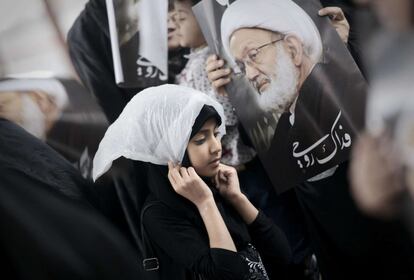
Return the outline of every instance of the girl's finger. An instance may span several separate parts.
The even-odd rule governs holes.
[[[220,178],[222,181],[227,182],[227,180],[228,180],[226,175],[225,174],[225,173],[220,170],[219,172]]]
[[[219,174],[218,176],[219,172],[214,176],[215,186],[218,190],[220,186],[219,178]]]
[[[168,161],[168,166],[169,170],[173,169],[173,167],[174,167],[172,162],[170,161]]]
[[[170,182],[174,189],[176,189],[176,182],[174,178],[173,177],[169,171],[168,176],[168,178]]]
[[[189,167],[187,170],[188,173],[190,178],[197,178],[199,177],[195,171],[193,167]]]
[[[179,185],[181,184],[183,179],[179,172],[177,167],[174,167],[169,173],[176,184]]]
[[[188,180],[190,176],[189,175],[187,169],[187,168],[182,167],[179,169],[179,173],[184,180]]]

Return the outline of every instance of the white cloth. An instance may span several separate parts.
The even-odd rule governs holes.
[[[229,46],[230,37],[234,31],[243,28],[259,28],[281,33],[286,35],[291,34],[295,35],[303,41],[305,51],[314,63],[321,61],[323,49],[320,34],[314,22],[304,10],[291,0],[237,0],[230,5],[228,9],[224,12],[221,23],[221,37],[224,48],[228,56],[232,57],[230,53]]]
[[[221,136],[225,134],[225,118],[222,106],[216,101],[203,93],[188,87],[167,84],[160,86],[147,88],[133,97],[116,121],[109,127],[101,141],[93,162],[93,179],[95,180],[110,168],[113,161],[122,156],[126,158],[162,165],[167,165],[168,161],[181,162],[184,156],[189,140],[193,125],[203,106],[208,105],[213,106],[223,120],[218,129]]]

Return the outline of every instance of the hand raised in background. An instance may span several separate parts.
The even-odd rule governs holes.
[[[224,86],[231,82],[230,73],[231,75],[231,68],[224,67],[225,61],[216,55],[215,54],[208,57],[206,61],[205,67],[206,73],[207,71],[208,78],[213,87],[219,95],[227,96],[227,93]]]
[[[350,26],[346,18],[342,9],[338,7],[325,7],[318,11],[319,16],[328,16],[341,39],[344,43],[347,43],[349,38]]]

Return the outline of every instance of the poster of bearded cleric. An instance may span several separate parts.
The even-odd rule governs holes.
[[[193,8],[210,48],[226,61],[232,71],[231,82],[226,86],[226,90],[240,120],[259,156],[277,192],[281,193],[306,180],[310,181],[325,178],[334,173],[338,164],[348,160],[351,148],[357,134],[364,124],[364,113],[366,94],[366,82],[349,52],[345,43],[341,40],[328,17],[320,17],[317,12],[323,7],[318,0],[238,0],[234,1],[204,0]]]
[[[91,179],[92,160],[100,141],[108,127],[108,123],[102,111],[96,102],[83,86],[74,80],[51,78],[8,78],[0,80],[0,118],[4,118],[19,125],[35,137],[51,146],[78,169],[84,178]]]

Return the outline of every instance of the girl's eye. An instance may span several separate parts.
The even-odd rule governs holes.
[[[203,138],[201,139],[196,140],[193,142],[197,145],[201,145],[205,142],[205,138]]]
[[[219,132],[215,132],[214,135],[215,139],[216,138],[221,134]]]

